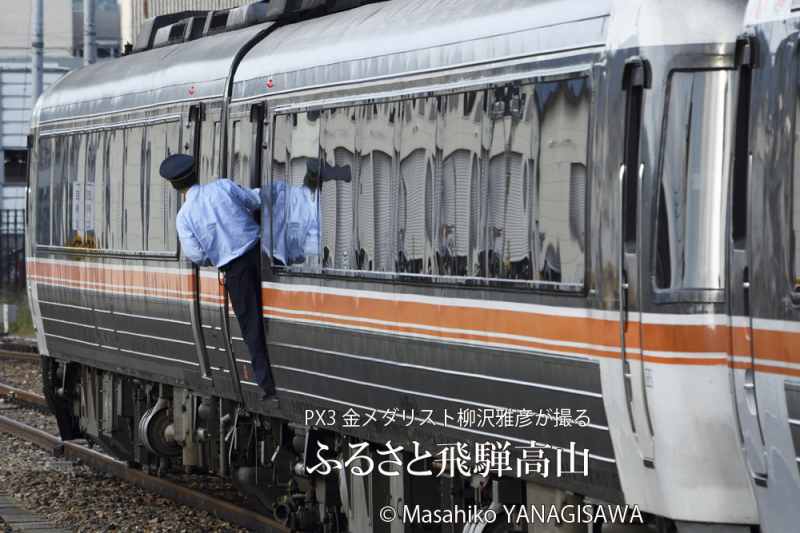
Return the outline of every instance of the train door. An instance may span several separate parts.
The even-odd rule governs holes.
[[[215,391],[224,396],[236,398],[240,397],[237,369],[230,356],[229,341],[223,333],[223,322],[222,311],[223,293],[217,268],[210,266],[200,267],[192,265],[192,323],[195,333],[195,340],[204,377],[213,380]],[[204,185],[220,176],[219,147],[221,140],[221,104],[194,104],[188,110],[184,120],[186,127],[184,149],[194,154],[199,182]]]
[[[650,467],[654,465],[654,440],[647,405],[644,363],[642,359],[642,340],[640,319],[642,286],[640,253],[641,241],[641,182],[646,168],[640,159],[640,147],[644,98],[645,91],[649,86],[649,66],[646,61],[636,58],[627,63],[623,80],[626,102],[624,148],[624,160],[619,172],[619,190],[621,213],[621,226],[619,268],[620,336],[623,375],[629,418],[645,466]]]
[[[263,116],[264,104],[232,106],[227,114],[227,146],[221,148],[227,151],[227,159],[221,163],[225,167],[225,175],[242,187],[250,189],[260,187],[261,177],[261,159],[263,139]],[[230,351],[230,359],[235,362],[238,379],[252,385],[255,381],[250,363],[250,355],[238,322],[233,313],[232,305],[228,302],[228,316],[223,325],[222,333],[226,338]],[[247,400],[260,399],[259,389],[249,388],[255,392]],[[261,216],[257,212],[256,216],[260,224]],[[242,392],[247,396],[247,387]]]
[[[752,166],[752,153],[749,148],[750,116],[750,101],[752,81],[751,44],[745,40],[740,40],[738,48],[739,75],[735,147],[730,203],[729,268],[729,301],[731,321],[731,346],[734,370],[733,375],[740,429],[746,456],[754,479],[759,484],[766,485],[767,473],[764,440],[758,412],[753,345],[753,319],[751,313],[752,242],[751,237],[751,195],[749,177]]]

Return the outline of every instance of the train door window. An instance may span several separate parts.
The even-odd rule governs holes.
[[[53,151],[53,137],[39,138],[36,157],[37,163],[36,214],[36,243],[43,245],[51,245],[51,192],[52,186],[51,182]]]
[[[276,115],[273,120],[274,126],[272,138],[272,157],[264,159],[270,161],[270,170],[271,182],[269,187],[263,187],[261,191],[262,201],[262,227],[265,237],[261,240],[266,253],[272,258],[273,264],[279,266],[286,265],[285,238],[285,214],[287,175],[293,118],[292,115]]]
[[[145,173],[144,181],[147,200],[145,204],[146,214],[145,240],[147,244],[147,250],[155,252],[175,251],[177,247],[175,223],[178,201],[178,192],[165,180],[160,177],[159,169],[161,162],[169,156],[180,151],[180,140],[181,130],[179,122],[167,122],[153,125],[147,130],[145,159],[143,166]]]
[[[220,125],[220,112],[219,108],[211,108],[206,111],[206,115],[201,126],[201,136],[200,159],[198,167],[198,178],[201,183],[207,183],[217,178],[221,175],[221,170],[219,167],[219,151],[221,130]]]
[[[123,227],[124,208],[123,199],[124,167],[125,163],[124,140],[124,130],[109,130],[106,135],[105,144],[104,171],[104,186],[106,199],[105,203],[107,211],[105,221],[106,248],[113,250],[124,250],[122,229]]]
[[[143,180],[142,154],[144,139],[144,128],[136,128],[125,129],[125,160],[123,181],[124,185],[123,198],[123,231],[125,238],[125,249],[131,251],[138,251],[145,250],[143,221],[145,217],[145,203]]]
[[[331,167],[350,168],[351,179],[321,180],[319,186],[319,227],[321,242],[322,266],[326,268],[350,270],[358,268],[362,253],[356,249],[355,224],[357,212],[354,175],[356,155],[355,151],[357,107],[327,109],[321,113],[322,122],[319,141],[324,166]],[[299,177],[304,170],[307,158],[303,157],[295,172]]]
[[[231,150],[232,150],[230,178],[243,187],[249,188],[251,185],[253,151],[255,139],[255,124],[246,119],[238,119],[232,122],[231,133]]]
[[[437,206],[438,218],[435,230],[435,255],[439,274],[446,276],[478,276],[481,238],[479,228],[484,227],[480,222],[484,217],[482,197],[480,193],[481,179],[482,128],[486,102],[486,94],[483,90],[439,97],[439,120],[437,132],[437,144],[441,154],[441,168],[437,188],[439,192]]]
[[[397,237],[397,272],[420,274],[434,274],[435,262],[433,251],[435,219],[434,205],[436,205],[434,188],[436,157],[436,129],[438,118],[437,98],[417,98],[401,102],[400,122],[400,146]]]
[[[725,271],[724,207],[727,191],[726,175],[730,145],[728,132],[732,106],[732,73],[727,71],[709,71],[705,72],[676,72],[672,74],[667,111],[662,173],[657,216],[656,249],[656,287],[662,289],[719,289],[723,287]]]
[[[68,136],[54,138],[54,151],[52,181],[52,229],[51,244],[55,246],[64,246],[66,241],[66,215],[67,175],[67,154],[69,153],[70,139]]]
[[[355,181],[357,210],[356,257],[355,268],[362,270],[389,272],[394,270],[394,240],[393,236],[394,204],[396,180],[393,163],[394,151],[394,128],[397,112],[397,103],[386,103],[357,107],[358,117],[357,147],[358,159]]]
[[[536,84],[536,119],[538,123],[538,170],[535,195],[537,199],[535,231],[538,279],[572,285],[583,285],[585,272],[587,159],[588,155],[591,92],[587,77]]]

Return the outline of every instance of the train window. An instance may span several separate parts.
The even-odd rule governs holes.
[[[255,137],[255,124],[247,120],[237,120],[233,122],[231,130],[231,145],[232,149],[231,168],[230,178],[243,187],[251,187],[251,182],[252,168],[251,164]]]
[[[178,192],[165,180],[161,178],[159,171],[160,164],[168,156],[179,152],[181,130],[179,122],[168,122],[154,125],[148,128],[147,134],[146,159],[143,166],[145,172],[144,183],[147,199],[145,206],[146,214],[144,218],[146,222],[145,233],[145,239],[148,251],[161,252],[177,250],[177,236],[175,226],[175,220],[178,208]]]
[[[94,249],[100,246],[97,230],[98,214],[103,214],[102,203],[103,197],[96,194],[98,178],[102,181],[102,177],[99,171],[102,167],[102,132],[96,132],[86,135],[86,166],[84,190],[85,194],[85,203],[84,224],[85,230],[84,247]]]
[[[54,139],[54,151],[52,181],[52,210],[51,214],[52,220],[52,229],[51,244],[57,246],[65,246],[66,215],[67,181],[67,154],[69,153],[70,137],[58,137]]]
[[[273,206],[270,224],[273,262],[334,270],[388,272],[439,277],[476,277],[583,285],[585,266],[587,163],[589,134],[590,86],[585,78],[405,100],[399,102],[364,105],[274,117],[271,188],[262,195]],[[294,204],[304,203],[317,213],[319,250],[313,261],[309,250],[295,258],[288,252]],[[309,193],[303,203],[288,196],[302,190],[308,165],[319,156],[321,168],[349,168],[351,179],[323,176],[316,195]],[[319,150],[307,144],[319,135]]]
[[[483,234],[479,230],[485,209],[482,201],[481,182],[482,128],[486,102],[486,92],[480,91],[442,96],[439,100],[439,121],[437,133],[437,144],[441,152],[441,170],[437,185],[437,217],[435,232],[435,249],[437,272],[445,276],[479,276],[480,253]]]
[[[262,210],[262,226],[265,236],[262,240],[262,246],[264,250],[272,259],[273,264],[280,266],[286,265],[285,246],[285,214],[282,209],[286,201],[285,197],[292,121],[292,115],[275,115],[274,120],[274,126],[272,140],[271,175],[271,182],[269,187],[263,187],[261,191],[263,209]],[[266,250],[269,242],[271,246]]]
[[[36,213],[36,239],[38,244],[45,245],[51,244],[51,179],[53,148],[53,138],[47,137],[39,139],[36,158],[37,162]]]
[[[269,188],[262,187],[262,203],[270,207],[261,211],[265,218],[263,227],[271,232],[272,249],[270,253],[274,265],[319,266],[320,260],[319,233],[319,217],[317,181],[313,176],[313,170],[319,163],[319,147],[320,123],[318,114],[308,113],[275,116],[274,127],[272,165],[272,181]]]
[[[104,224],[105,228],[104,232],[106,236],[105,242],[106,248],[114,250],[123,250],[123,241],[122,224],[124,213],[123,195],[124,155],[124,130],[109,130],[105,138],[104,173],[104,181],[106,213]]]
[[[533,175],[533,156],[536,151],[532,147],[532,139],[538,138],[538,125],[532,86],[523,88],[507,86],[495,90],[491,96],[490,111],[484,119],[487,125],[485,145],[488,150],[488,174],[482,182],[481,198],[485,198],[486,221],[483,227],[485,248],[479,259],[479,273],[482,277],[532,280],[532,252],[531,247]]]
[[[536,90],[538,129],[538,175],[535,194],[537,199],[536,210],[535,231],[538,280],[568,284],[582,284],[584,280],[585,264],[585,228],[587,165],[589,133],[590,89],[587,78],[577,78],[570,80],[538,84]]]
[[[66,182],[67,193],[65,197],[66,205],[66,216],[68,220],[66,227],[67,237],[66,246],[73,247],[83,247],[85,236],[85,215],[86,209],[85,186],[86,139],[84,135],[69,136],[70,146],[68,156]]]
[[[791,259],[792,264],[790,266],[792,275],[793,291],[800,295],[800,91],[796,105],[794,158],[793,181],[791,185],[791,226],[790,241]]]
[[[356,267],[362,270],[390,272],[394,269],[393,211],[394,207],[393,185],[396,181],[393,175],[394,133],[394,125],[397,112],[397,105],[393,103],[361,106],[358,110],[357,139],[356,143],[360,157],[357,167],[357,175],[353,177],[357,193]]]
[[[356,250],[355,228],[356,200],[354,175],[357,108],[350,107],[326,110],[321,113],[321,131],[319,141],[324,164],[328,166],[347,167],[351,168],[351,177],[350,181],[340,180],[321,180],[319,187],[319,229],[321,241],[322,264],[323,268],[342,269],[358,269],[362,258],[361,250]],[[305,157],[296,172],[300,178],[305,170]]]
[[[730,115],[732,92],[732,73],[725,71],[676,72],[672,75],[666,119],[667,123],[657,221],[656,244],[656,287],[663,289],[718,289],[723,287],[725,271],[724,212],[726,189],[726,167],[729,145],[724,118]]]
[[[433,274],[434,262],[433,248],[434,238],[434,186],[436,159],[436,127],[438,119],[437,99],[433,98],[418,98],[402,102],[400,116],[400,148],[397,232],[397,271],[402,273],[423,274]]]
[[[144,136],[144,128],[137,128],[125,129],[125,162],[123,180],[123,228],[125,245],[124,249],[130,251],[140,251],[146,249],[144,241],[144,209],[145,203],[143,183],[144,167],[142,163]]]
[[[201,142],[200,159],[198,167],[198,178],[201,183],[206,183],[220,176],[219,161],[220,126],[220,121],[213,118],[219,116],[219,110],[208,110],[207,117],[202,123],[201,128]]]

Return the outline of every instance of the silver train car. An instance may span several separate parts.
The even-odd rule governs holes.
[[[795,504],[800,496],[800,344],[800,179],[798,163],[798,120],[800,91],[798,84],[797,42],[800,35],[800,6],[797,2],[751,1],[747,9],[744,32],[740,39],[743,96],[739,112],[747,126],[741,130],[737,148],[741,167],[732,180],[732,230],[730,246],[730,302],[734,337],[733,366],[746,459],[753,479],[763,531],[792,531],[797,529],[800,512]]]
[[[707,532],[792,531],[763,518],[778,511],[789,518],[800,487],[793,443],[800,440],[798,367],[797,258],[791,260],[800,216],[790,207],[794,124],[794,20],[758,15],[760,2],[730,1],[394,0],[386,2],[297,2],[278,14],[263,5],[155,22],[133,55],[73,71],[43,96],[35,109],[31,141],[28,244],[29,293],[43,357],[45,390],[64,438],[90,438],[131,463],[162,470],[177,466],[225,475],[294,531],[413,532],[424,526],[378,520],[382,505],[488,508],[503,504],[637,504],[646,515],[647,531]],[[166,154],[193,154],[203,183],[223,175],[262,192],[262,310],[280,402],[276,408],[262,403],[236,321],[231,319],[216,270],[195,267],[181,255],[173,223],[181,200],[156,171]],[[310,473],[328,457],[354,461],[353,444],[367,443],[376,458],[389,440],[407,451],[450,443],[508,442],[517,465],[531,459],[524,449],[535,443],[539,468],[481,478],[465,473],[430,477]],[[311,200],[317,223],[298,255],[284,237],[302,225],[285,191],[301,188],[308,162],[351,167],[352,181],[326,182]],[[441,524],[440,531],[549,531],[538,524]],[[548,476],[540,469],[573,449],[586,470]],[[641,531],[644,526],[607,524],[600,531]]]

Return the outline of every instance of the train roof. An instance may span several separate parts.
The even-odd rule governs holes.
[[[428,72],[451,67],[473,65],[531,55],[596,48],[614,49],[627,47],[706,42],[733,42],[741,30],[746,0],[674,0],[668,3],[640,0],[390,0],[278,27],[246,54],[235,73],[234,99],[274,94],[295,89]],[[57,120],[184,100],[220,97],[236,53],[258,32],[269,27],[268,23],[155,49],[79,69],[63,79],[40,99],[33,121]]]
[[[71,72],[46,92],[39,100],[33,119],[48,120],[84,116],[194,99],[198,100],[222,96],[233,58],[242,47],[261,30],[269,27],[272,23],[267,23],[229,32],[217,34],[183,44],[153,49],[80,68]]]

